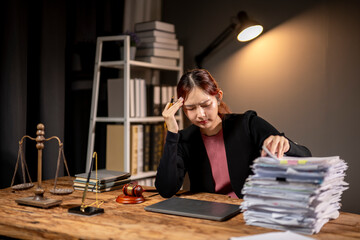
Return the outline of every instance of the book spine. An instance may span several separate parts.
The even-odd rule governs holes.
[[[131,137],[130,135],[131,141],[131,152],[130,156],[131,162],[130,161],[131,173],[132,175],[136,175],[137,173],[137,166],[138,158],[137,154],[138,154],[137,150],[138,146],[138,125],[134,125],[136,124],[132,125],[131,126]]]
[[[153,143],[152,150],[152,170],[156,171],[162,155],[163,147],[163,131],[164,127],[163,123],[158,123],[153,125],[153,129],[154,129],[152,134],[153,140],[152,145]]]
[[[164,31],[154,30],[148,30],[146,31],[138,32],[136,33],[140,40],[141,42],[141,38],[148,37],[159,37],[164,38],[175,39],[176,37],[175,33],[163,32]]]
[[[124,90],[124,83],[123,79],[108,79],[108,86],[107,84],[108,90],[108,116],[111,117],[124,117],[124,94],[123,96]]]
[[[142,172],[143,172],[143,160],[144,156],[143,151],[144,151],[143,146],[143,131],[144,127],[141,123],[140,125],[139,123],[137,131],[138,137],[137,135],[138,140],[137,151],[137,172],[138,174]]]
[[[162,113],[162,111],[165,107],[168,101],[170,101],[171,96],[168,96],[168,93],[167,86],[163,85],[161,87],[161,108],[160,106],[161,111]]]
[[[153,103],[154,97],[154,86],[151,84],[147,84],[146,87],[146,96],[147,112],[147,116],[154,116],[154,101]]]
[[[153,95],[153,116],[160,116],[161,114],[161,87],[158,85],[157,85],[153,87],[154,92]]]
[[[180,56],[180,51],[176,50],[163,49],[159,48],[145,48],[141,49],[137,49],[136,53],[136,57],[142,57],[153,56],[158,57],[173,58],[178,59]]]
[[[143,43],[150,43],[154,42],[159,43],[164,43],[169,44],[178,45],[178,40],[176,39],[165,38],[159,37],[144,37],[140,39],[142,40],[141,41],[140,46]]]
[[[149,57],[136,57],[136,60],[139,61],[147,62],[155,64],[170,66],[176,66],[178,65],[177,60],[178,59],[174,59],[161,57],[147,56]]]
[[[150,139],[151,125],[149,124],[145,124],[144,127],[144,156],[143,171],[145,172],[150,171],[150,146]]]
[[[129,86],[130,84],[129,88],[130,92],[130,117],[135,117],[136,113],[135,106],[135,81],[134,79],[130,79],[129,84],[130,82]]]
[[[150,30],[158,30],[168,32],[175,32],[175,25],[173,24],[160,21],[150,21],[148,22],[144,22],[136,23],[135,26],[135,31],[138,32]]]

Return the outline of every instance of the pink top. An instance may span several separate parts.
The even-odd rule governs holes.
[[[210,163],[215,184],[215,192],[217,193],[229,195],[233,198],[238,198],[231,187],[227,161],[224,142],[222,129],[215,135],[211,136],[207,136],[202,134],[202,138],[205,146]]]

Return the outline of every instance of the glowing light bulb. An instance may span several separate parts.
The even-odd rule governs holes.
[[[251,40],[255,38],[262,33],[263,29],[264,28],[260,25],[256,25],[247,28],[240,32],[237,37],[238,41],[243,42]]]

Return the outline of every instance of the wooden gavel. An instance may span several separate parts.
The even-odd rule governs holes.
[[[122,189],[124,195],[129,196],[141,197],[144,190],[143,189],[140,185],[136,185],[131,183],[127,183],[129,184],[125,184]]]

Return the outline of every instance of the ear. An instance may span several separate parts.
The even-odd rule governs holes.
[[[222,90],[218,90],[220,91],[218,92],[216,97],[219,102],[222,100],[223,96],[223,91]]]

